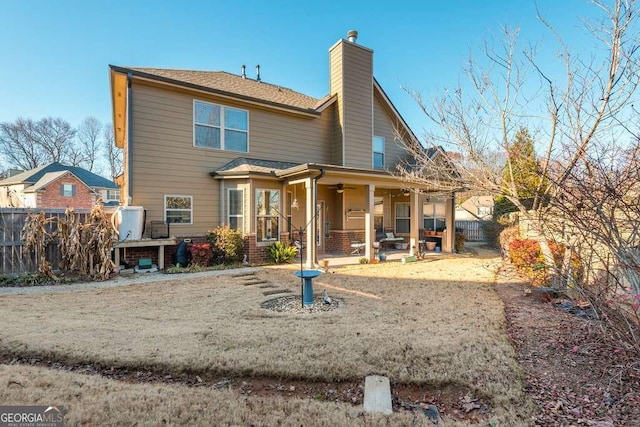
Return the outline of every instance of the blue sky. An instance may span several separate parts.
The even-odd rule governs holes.
[[[462,66],[470,51],[476,51],[486,34],[499,33],[500,26],[521,27],[522,38],[532,43],[553,47],[553,38],[536,19],[534,2],[530,0],[427,0],[411,2],[335,1],[184,1],[70,1],[0,0],[0,40],[4,52],[0,60],[0,122],[12,121],[19,117],[62,117],[76,127],[84,117],[94,116],[104,123],[111,122],[108,65],[214,70],[239,73],[243,63],[252,77],[255,65],[260,63],[262,79],[316,97],[325,96],[328,90],[328,48],[351,29],[359,30],[358,43],[374,50],[374,74],[409,125],[419,134],[426,124],[426,119],[401,85],[414,88],[425,94],[457,84]],[[538,7],[570,42],[580,43],[585,32],[577,18],[593,11],[586,0],[538,0]]]

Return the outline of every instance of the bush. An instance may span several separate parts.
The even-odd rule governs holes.
[[[192,243],[187,246],[187,250],[190,252],[191,265],[197,265],[202,267],[206,267],[211,263],[213,256],[212,248],[210,243]]]
[[[211,243],[213,256],[216,263],[221,264],[226,264],[241,261],[244,254],[244,240],[242,235],[239,231],[232,229],[227,225],[223,225],[207,232],[207,240]]]
[[[288,262],[296,256],[297,252],[297,248],[291,245],[285,244],[279,241],[278,241],[269,246],[269,254],[272,261],[276,264],[282,264]]]
[[[509,258],[512,264],[527,277],[530,278],[534,286],[549,286],[550,282],[549,266],[547,266],[538,241],[529,239],[515,239],[509,245]],[[565,246],[549,240],[548,244],[551,250],[556,268],[561,268],[565,250]],[[574,254],[571,260],[574,281],[580,279],[582,268],[579,258]]]
[[[365,257],[361,257],[360,259],[359,257],[359,263],[362,264],[368,264],[370,262],[369,258]]]

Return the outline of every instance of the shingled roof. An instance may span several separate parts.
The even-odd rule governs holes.
[[[79,167],[64,165],[58,162],[53,162],[46,165],[41,166],[21,173],[0,181],[0,186],[4,186],[18,184],[35,184],[44,176],[49,173],[64,171],[69,171],[88,186],[92,188],[97,188],[118,189],[117,185],[112,181]]]
[[[303,94],[281,86],[263,82],[222,71],[205,71],[133,67],[132,68],[112,66],[111,68],[120,72],[131,72],[135,76],[213,92],[228,96],[261,102],[273,105],[279,105],[312,113],[324,103],[326,102],[329,96],[319,99]]]
[[[211,173],[212,176],[219,175],[231,175],[247,173],[270,174],[300,165],[296,163],[268,160],[239,157],[229,162],[216,171]]]

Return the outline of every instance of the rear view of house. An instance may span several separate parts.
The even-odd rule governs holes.
[[[228,223],[246,236],[246,247],[251,261],[266,259],[268,246],[278,240],[304,240],[307,265],[314,265],[318,253],[350,253],[354,242],[362,243],[364,256],[372,257],[375,240],[390,233],[416,245],[425,229],[446,230],[439,244],[443,251],[452,251],[454,194],[437,194],[425,187],[409,187],[393,173],[398,163],[408,158],[397,137],[415,140],[415,136],[373,75],[373,51],[357,43],[357,32],[350,31],[347,39],[341,39],[329,48],[330,92],[320,100],[262,80],[259,73],[249,78],[243,65],[240,75],[221,72],[110,66],[115,144],[124,150],[123,199],[127,205],[143,206],[147,211],[147,221],[169,221],[172,234],[178,237],[203,236],[209,229]],[[297,235],[300,228],[306,230],[303,236]]]

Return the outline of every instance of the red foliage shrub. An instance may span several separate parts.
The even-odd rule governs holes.
[[[209,266],[213,257],[212,247],[210,243],[193,243],[188,245],[188,250],[191,256],[191,264],[198,265],[204,267]]]
[[[538,241],[529,239],[515,239],[509,245],[509,257],[512,264],[520,271],[532,280],[533,286],[548,286],[550,278],[550,267],[546,265],[540,246]],[[563,261],[565,246],[552,241],[548,241],[554,260],[555,268],[560,268]],[[577,255],[573,254],[571,261],[574,278],[574,280],[578,279],[581,274],[581,263]]]

